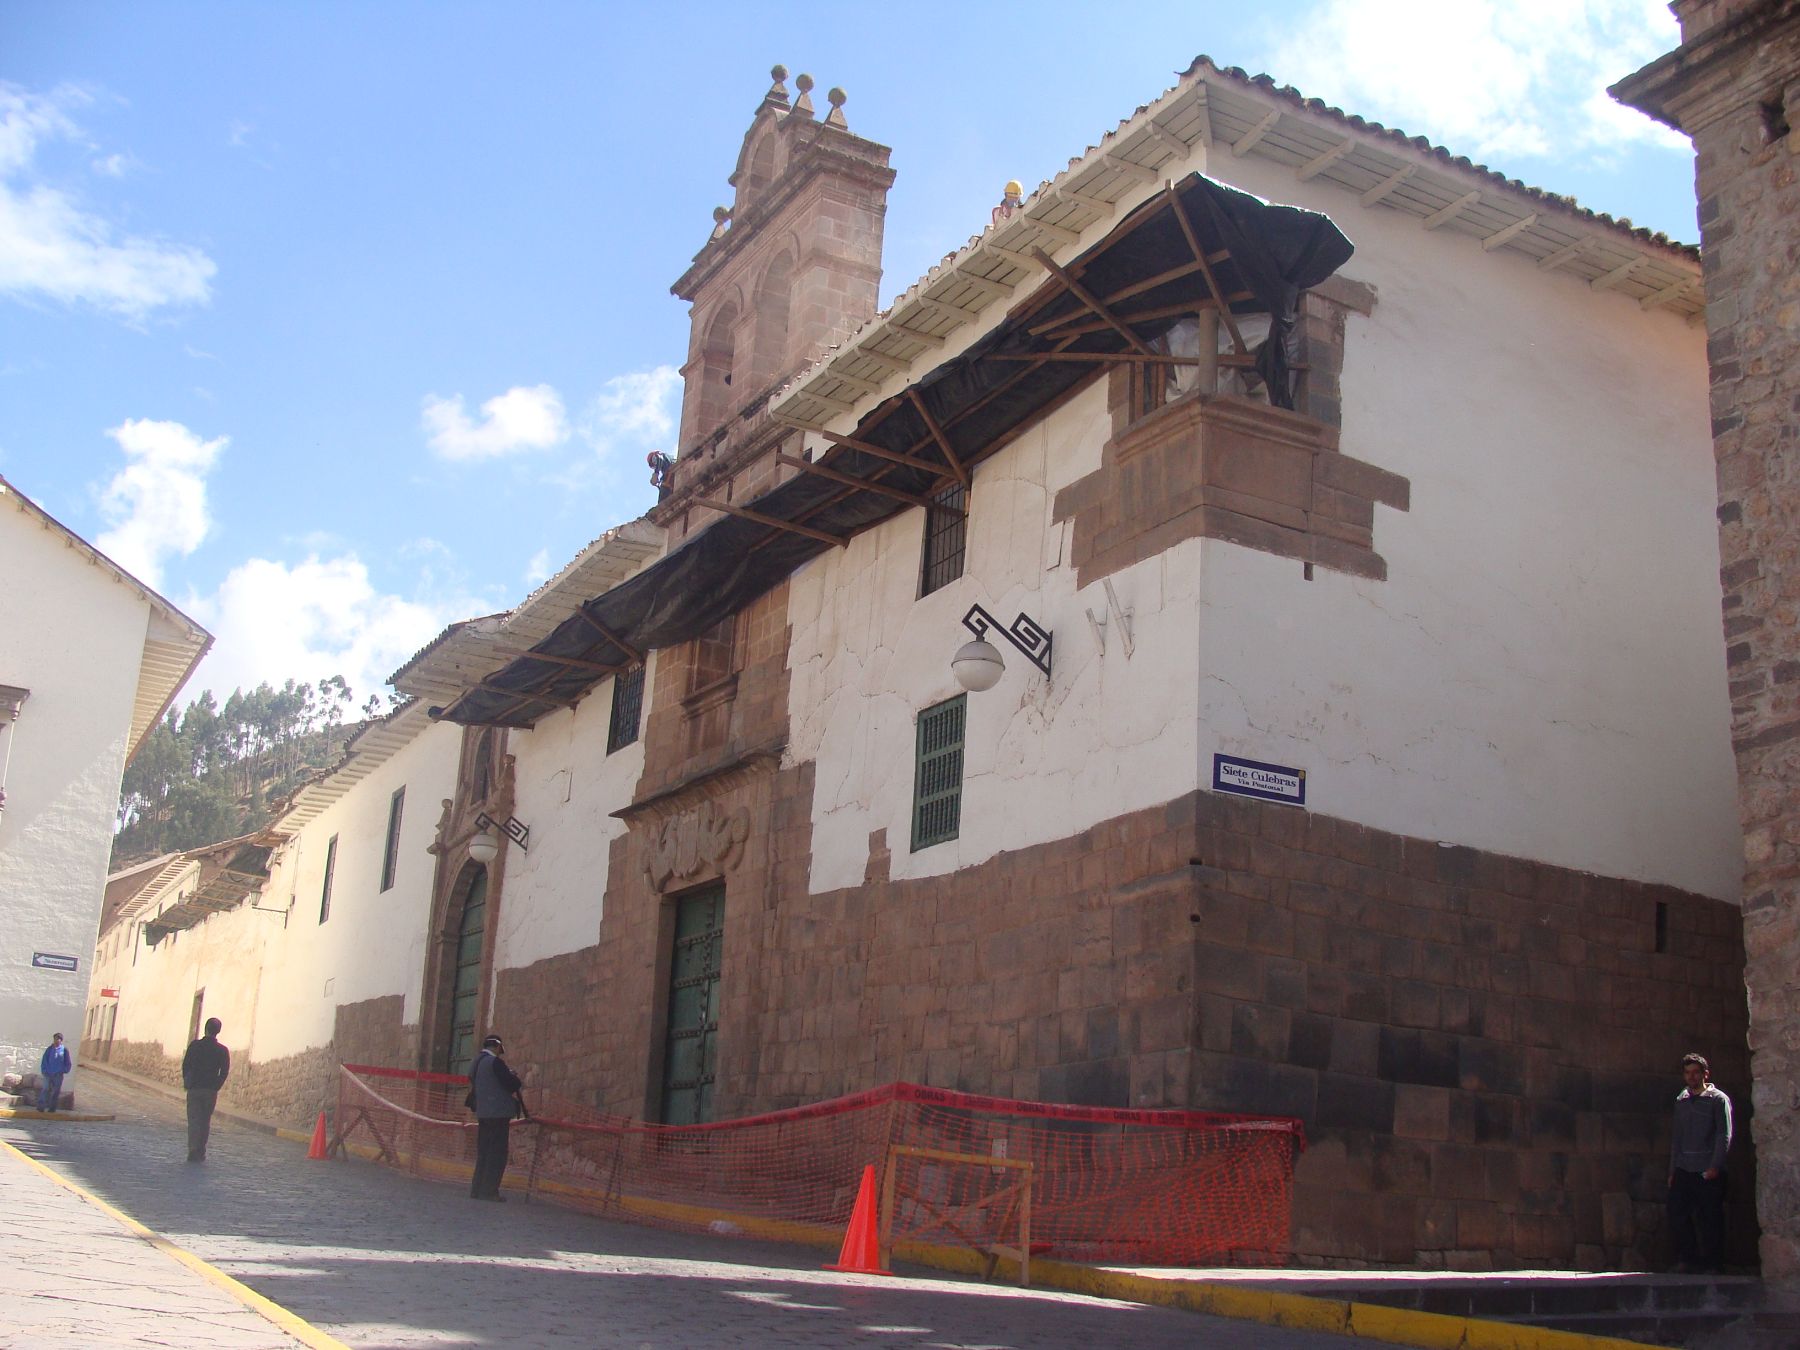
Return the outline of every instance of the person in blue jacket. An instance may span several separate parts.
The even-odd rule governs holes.
[[[44,1051],[40,1064],[42,1083],[37,1102],[37,1110],[45,1112],[55,1112],[60,1098],[62,1085],[66,1076],[72,1069],[71,1053],[65,1045],[62,1033],[54,1033],[51,1045]]]

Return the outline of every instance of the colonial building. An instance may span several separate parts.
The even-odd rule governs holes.
[[[321,1104],[332,1059],[458,1066],[483,1030],[499,1029],[537,1081],[615,1113],[687,1122],[780,1108],[899,1079],[1027,1099],[1297,1114],[1313,1140],[1296,1176],[1295,1253],[1304,1261],[1605,1266],[1657,1255],[1670,1067],[1695,1043],[1741,1075],[1745,1021],[1728,714],[1695,252],[1205,59],[876,312],[888,150],[849,131],[836,89],[824,118],[779,67],[738,154],[734,200],[675,289],[693,307],[680,452],[650,515],[604,536],[515,611],[455,626],[394,676],[413,699],[281,817],[267,885],[285,922],[240,908],[176,926],[152,917],[121,943],[113,1059],[166,1073],[200,986],[235,1005],[263,1082],[300,1085],[264,1109],[303,1120]]]
[[[1681,22],[1682,46],[1615,86],[1614,95],[1691,136],[1695,147],[1699,220],[1706,256],[1706,307],[1723,599],[1739,809],[1745,844],[1744,918],[1762,1237],[1764,1277],[1800,1290],[1800,831],[1800,641],[1792,605],[1800,580],[1792,543],[1800,499],[1790,466],[1800,443],[1800,138],[1800,4],[1792,0],[1683,0],[1670,6]]]
[[[0,754],[0,1070],[34,1070],[53,1033],[62,1030],[72,1047],[81,1028],[123,770],[210,646],[211,636],[178,610],[0,478]]]

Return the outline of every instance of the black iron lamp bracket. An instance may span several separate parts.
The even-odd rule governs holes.
[[[1052,666],[1052,634],[1022,611],[1009,628],[1002,628],[992,615],[978,603],[972,606],[962,620],[963,625],[979,639],[987,639],[990,631],[999,633],[1049,679]]]
[[[515,816],[510,816],[503,822],[496,821],[483,810],[476,818],[475,825],[477,832],[493,829],[502,832],[523,851],[528,851],[529,827],[524,824]]]

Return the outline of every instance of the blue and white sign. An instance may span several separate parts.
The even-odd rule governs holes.
[[[79,963],[77,957],[38,952],[34,952],[31,963],[34,968],[70,972],[77,971]]]
[[[1216,753],[1214,757],[1213,789],[1220,792],[1305,807],[1306,799],[1306,770]]]

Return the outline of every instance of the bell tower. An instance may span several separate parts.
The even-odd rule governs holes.
[[[761,406],[775,389],[877,313],[886,194],[894,179],[889,148],[853,134],[847,126],[842,89],[830,89],[825,117],[814,115],[812,77],[803,73],[793,81],[799,96],[789,99],[786,67],[776,65],[772,84],[753,116],[732,174],[733,202],[715,209],[713,233],[671,291],[693,307],[676,470],[678,486],[690,487],[700,459],[712,463],[755,453]]]

